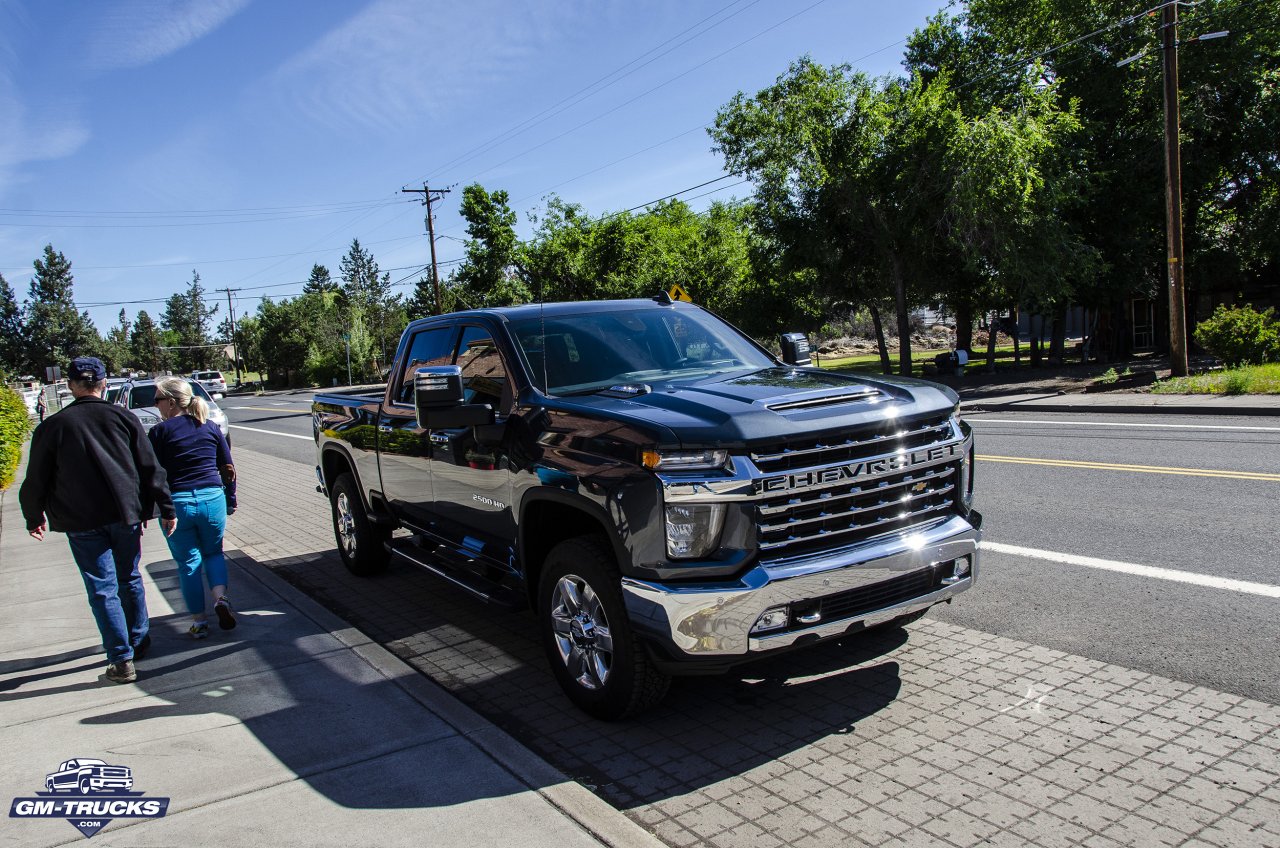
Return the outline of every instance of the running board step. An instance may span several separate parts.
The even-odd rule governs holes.
[[[446,554],[428,549],[417,543],[414,538],[388,540],[383,546],[392,554],[400,556],[412,563],[440,577],[484,602],[510,609],[517,609],[527,605],[527,601],[519,593],[484,580],[448,563]]]

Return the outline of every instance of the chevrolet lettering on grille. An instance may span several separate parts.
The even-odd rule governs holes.
[[[962,455],[963,443],[957,443],[931,447],[926,449],[857,462],[766,478],[757,481],[757,492],[761,494],[775,493],[875,478],[917,466],[944,462]]]

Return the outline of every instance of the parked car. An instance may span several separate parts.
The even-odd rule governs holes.
[[[100,759],[76,758],[60,763],[55,772],[47,774],[45,784],[46,790],[51,792],[66,791],[78,791],[86,795],[98,792],[114,790],[128,790],[132,788],[131,769],[126,766],[113,766]]]
[[[126,382],[120,388],[115,403],[130,410],[138,417],[144,428],[148,431],[162,420],[155,403],[155,379],[134,379]],[[229,442],[230,438],[228,421],[225,413],[200,383],[193,379],[187,378],[194,395],[202,398],[209,406],[209,419],[218,425]]]
[[[114,403],[119,395],[121,387],[128,381],[128,378],[108,378],[107,383],[106,392],[104,396],[109,403]]]
[[[226,381],[222,372],[214,370],[193,372],[191,378],[200,384],[206,391],[212,395],[217,396],[225,395],[227,388]]]
[[[708,311],[664,296],[650,300],[546,304],[457,312],[415,321],[405,330],[388,384],[381,393],[362,388],[317,393],[312,401],[317,473],[330,508],[340,558],[358,576],[378,572],[395,556],[426,569],[490,603],[533,608],[551,669],[570,700],[596,718],[616,719],[656,705],[674,674],[722,673],[737,664],[880,626],[903,625],[970,588],[977,577],[982,518],[973,507],[973,435],[950,388],[907,378],[840,374],[813,368],[803,335],[784,335],[782,360]]]

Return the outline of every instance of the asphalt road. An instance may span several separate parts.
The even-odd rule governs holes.
[[[1276,418],[984,413],[969,416],[978,436],[978,506],[985,516],[985,541],[994,545],[984,552],[979,586],[949,606],[936,607],[929,614],[945,621],[1249,697],[1280,704],[1275,646],[1280,640],[1280,452],[1280,422]],[[233,443],[298,462],[308,476],[315,461],[309,418],[310,393],[223,400],[231,422]],[[1184,574],[1211,586],[1177,581]]]

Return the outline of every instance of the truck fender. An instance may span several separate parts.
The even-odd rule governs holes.
[[[629,555],[614,528],[614,522],[602,506],[593,500],[580,494],[553,487],[537,487],[525,493],[519,506],[519,520],[517,538],[517,554],[532,602],[535,596],[539,570],[544,556],[556,543],[570,537],[597,533],[605,539],[612,549],[621,570],[626,571]],[[539,526],[528,520],[528,516],[539,507],[550,505],[579,514],[581,522],[558,520],[553,526],[559,533],[547,533],[545,525]]]
[[[330,441],[323,445],[320,456],[320,468],[326,492],[331,492],[336,478],[343,473],[351,473],[356,478],[365,510],[368,512],[370,508],[366,486],[357,476],[355,459],[346,448],[334,442]]]

